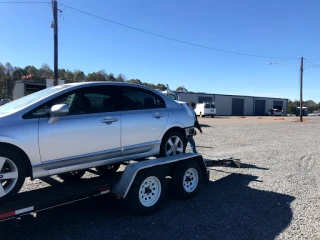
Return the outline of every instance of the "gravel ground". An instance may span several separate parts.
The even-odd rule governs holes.
[[[195,138],[198,150],[208,160],[217,157],[231,157],[242,160],[241,168],[225,167],[210,167],[211,178],[209,184],[203,185],[197,197],[187,201],[179,201],[169,197],[158,212],[150,216],[142,217],[136,217],[128,214],[122,206],[104,198],[88,200],[39,213],[36,218],[27,216],[18,221],[11,221],[0,223],[0,239],[64,240],[71,239],[204,239],[320,239],[320,127],[320,117],[308,117],[305,123],[294,122],[295,118],[275,118],[269,117],[258,119],[254,117],[238,118],[219,117],[214,119],[208,118],[200,119],[204,132],[202,136],[198,134]],[[43,187],[49,184],[38,180],[32,183],[28,182],[24,188]]]

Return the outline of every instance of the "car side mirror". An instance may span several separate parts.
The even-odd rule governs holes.
[[[54,123],[58,121],[59,120],[59,116],[65,115],[69,113],[69,109],[68,105],[64,104],[57,104],[53,106],[52,106],[49,112],[50,114],[49,124],[50,123]]]

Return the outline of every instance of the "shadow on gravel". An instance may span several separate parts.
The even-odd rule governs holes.
[[[218,158],[220,159],[219,162],[216,158],[216,160],[210,159],[205,158],[206,166],[209,167],[228,167],[226,168],[232,167],[236,167],[238,166],[234,164],[228,165],[223,165],[222,162],[224,160],[228,161],[232,160],[239,161],[240,163],[240,168],[249,169],[270,170],[268,169],[270,168],[263,168],[252,164],[242,163],[240,159],[230,158]]]
[[[200,124],[201,127],[212,127],[212,126],[205,124]]]
[[[195,147],[200,148],[212,149],[214,147],[204,146],[198,146],[198,145]]]
[[[44,178],[40,178],[40,180],[52,186],[62,184],[62,182],[60,182],[57,180],[51,177],[42,177]]]
[[[250,169],[254,169],[265,170],[269,170],[269,168],[265,168],[261,167],[251,164],[241,163],[241,168]]]
[[[93,200],[88,200],[39,213],[36,218],[30,217],[23,217],[18,227],[11,221],[0,223],[0,240],[29,239],[35,240],[40,239],[60,240],[67,239],[150,239],[206,239],[210,240],[217,239],[238,239],[275,239],[290,223],[292,219],[290,204],[295,198],[287,195],[250,188],[249,183],[257,180],[257,176],[238,174],[231,174],[216,181],[203,185],[198,195],[191,200],[181,201],[170,198],[157,213],[149,216],[141,217],[131,216],[120,204],[116,204],[109,198],[101,198]]]

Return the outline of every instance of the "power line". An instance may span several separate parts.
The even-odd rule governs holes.
[[[69,6],[64,4],[60,4],[64,6],[66,6],[65,7],[92,17],[96,18],[124,27],[135,30],[140,32],[159,37],[165,39],[185,44],[193,46],[211,50],[227,53],[245,56],[262,58],[285,59],[300,59],[298,58],[276,57],[249,54],[225,50],[220,49],[202,45],[180,40],[162,35],[147,31],[134,27],[117,22],[112,20],[89,13]]]
[[[313,67],[320,68],[320,64],[316,64],[313,62],[305,58],[305,60],[306,60],[310,63],[311,63]],[[309,68],[311,68],[310,66]]]
[[[13,1],[15,2],[11,1],[1,1],[0,3],[7,4],[38,4],[49,3],[51,2],[37,1],[30,1],[26,2],[20,1]]]

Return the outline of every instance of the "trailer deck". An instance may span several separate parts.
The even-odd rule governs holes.
[[[174,193],[177,198],[184,199],[190,198],[196,195],[202,182],[209,180],[209,172],[205,162],[201,155],[197,154],[184,154],[168,157],[152,159],[140,162],[129,163],[126,167],[124,171],[116,172],[107,177],[100,177],[84,178],[70,182],[58,182],[47,187],[32,190],[19,193],[8,201],[4,202],[0,202],[0,222],[6,220],[19,217],[25,215],[39,212],[48,209],[90,198],[110,194],[119,200],[123,200],[131,211],[137,214],[149,214],[157,210],[162,201],[167,188],[166,176],[172,176],[171,185],[175,189]]]
[[[73,182],[62,182],[52,186],[19,193],[15,196],[5,203],[0,203],[0,221],[7,219],[14,218],[27,214],[66,204],[77,201],[83,200],[92,197],[100,196],[108,194],[111,190],[111,186],[115,184],[119,179],[122,173],[120,172],[111,177],[96,177],[83,179]]]

